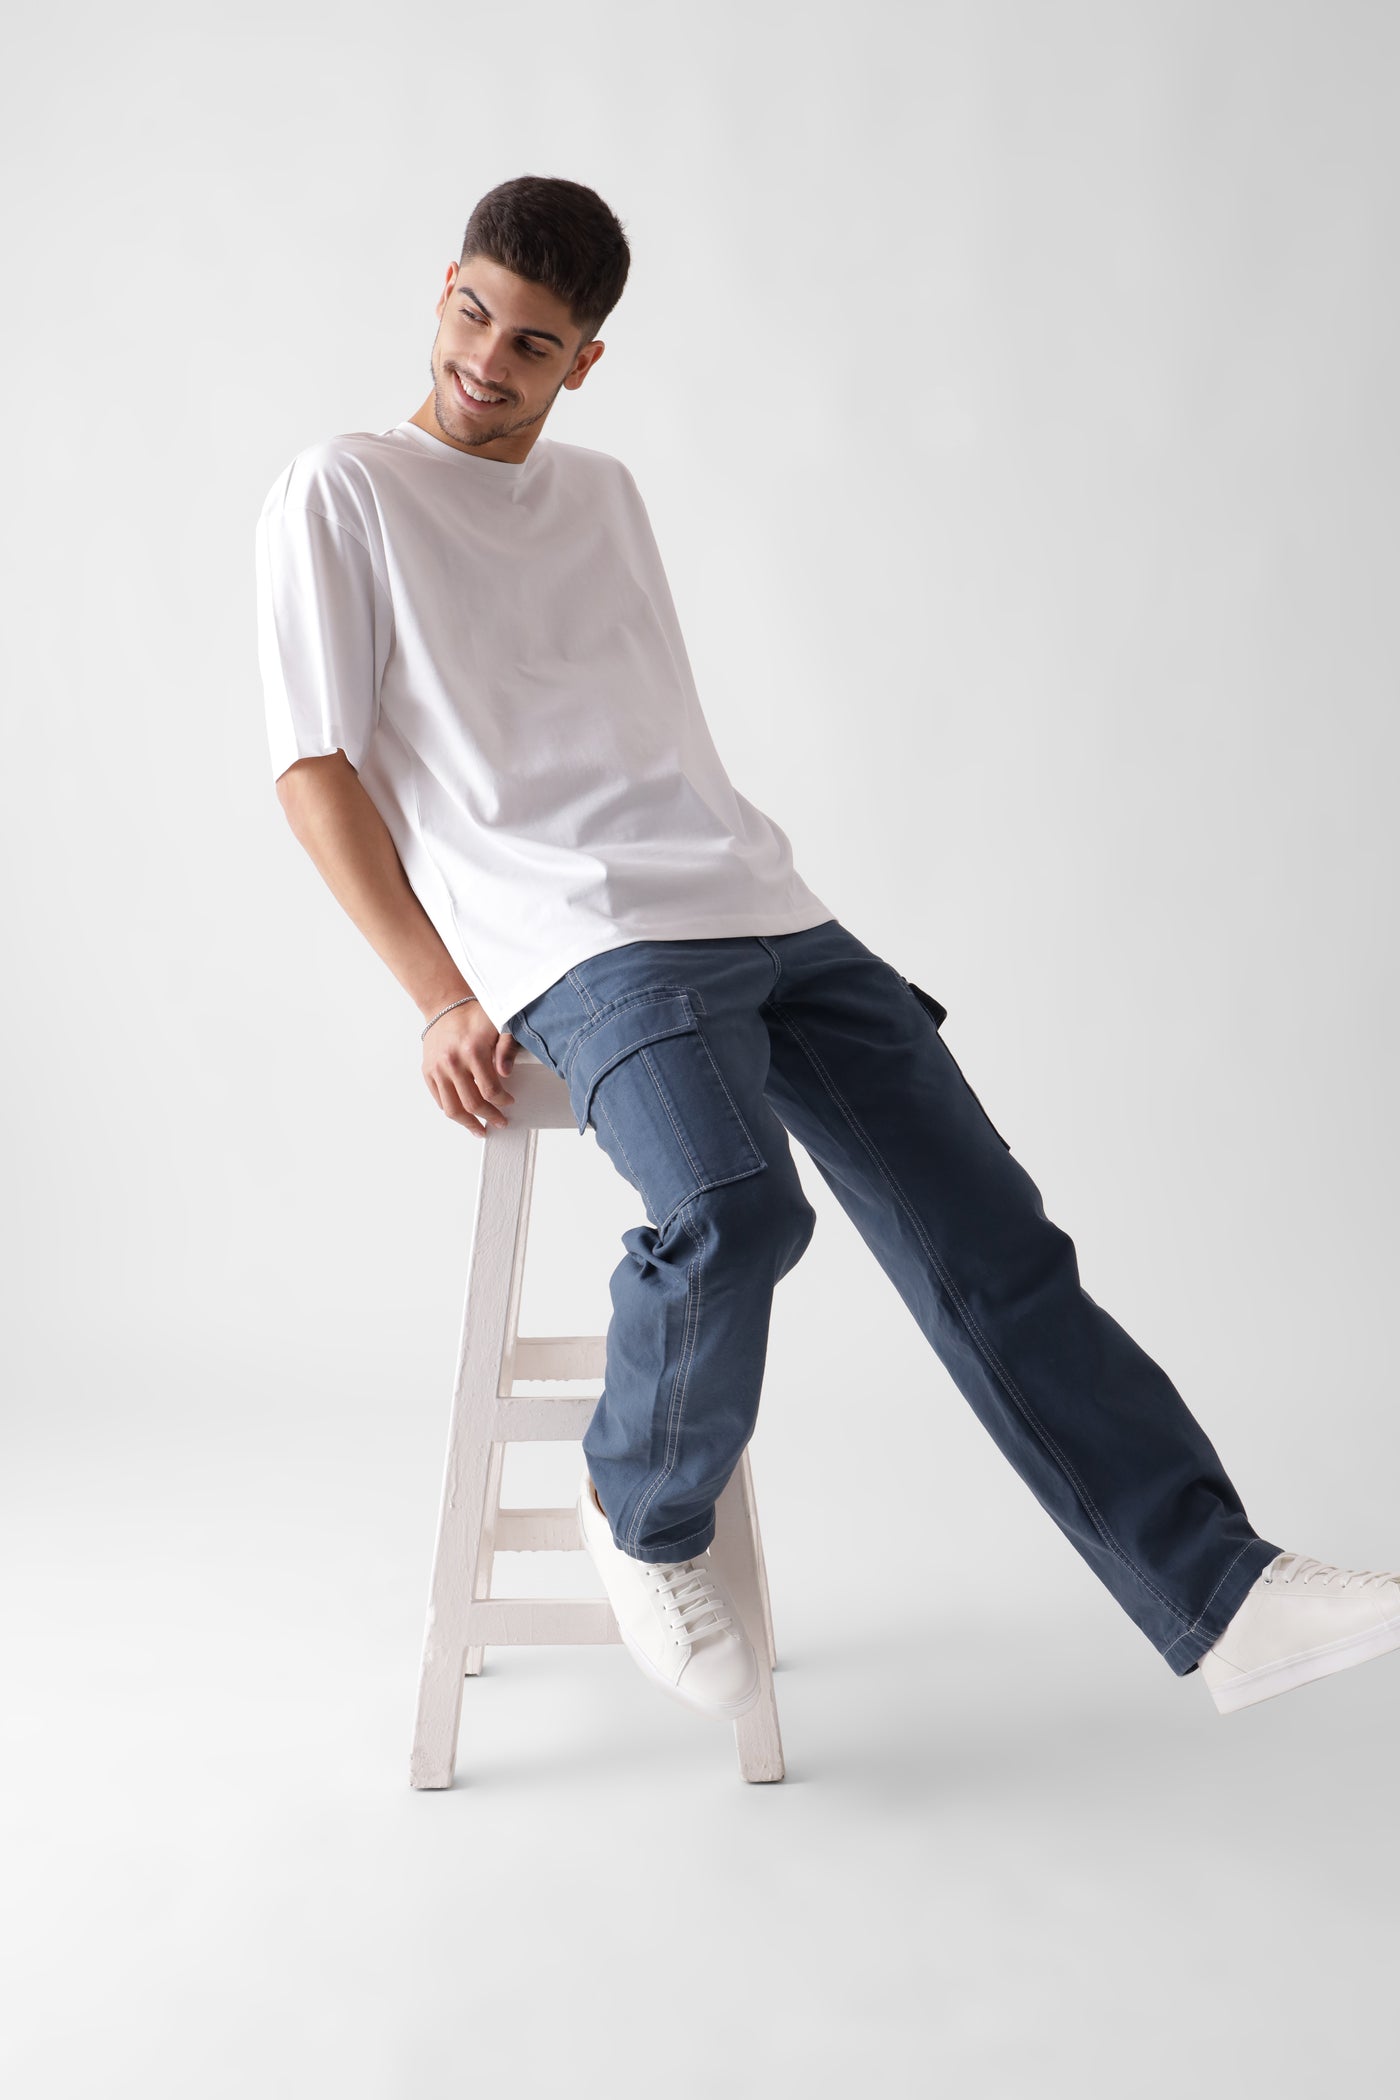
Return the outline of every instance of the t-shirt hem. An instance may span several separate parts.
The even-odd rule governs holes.
[[[815,898],[812,903],[782,912],[768,911],[714,915],[652,922],[644,927],[617,928],[611,936],[582,946],[576,943],[542,960],[526,975],[520,976],[489,996],[475,985],[483,1010],[500,1031],[570,969],[591,957],[642,941],[699,940],[762,934],[778,935],[808,930],[832,921],[837,915]]]

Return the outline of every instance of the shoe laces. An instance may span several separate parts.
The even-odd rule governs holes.
[[[1340,1588],[1378,1586],[1387,1582],[1400,1582],[1400,1571],[1345,1569],[1313,1557],[1294,1554],[1281,1554],[1265,1574],[1265,1581],[1272,1584],[1327,1587],[1336,1579]]]
[[[653,1564],[654,1579],[669,1620],[681,1640],[688,1648],[699,1637],[720,1632],[733,1623],[724,1598],[710,1571],[709,1564],[696,1557],[681,1562]]]

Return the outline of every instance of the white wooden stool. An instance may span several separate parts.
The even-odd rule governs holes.
[[[480,1674],[486,1646],[620,1643],[621,1637],[608,1599],[499,1597],[492,1594],[493,1558],[498,1551],[582,1549],[575,1509],[501,1508],[499,1496],[505,1445],[521,1440],[582,1440],[599,1395],[515,1396],[515,1382],[604,1378],[606,1336],[520,1336],[518,1322],[538,1132],[576,1126],[565,1082],[538,1058],[521,1047],[512,1067],[507,1127],[489,1126],[483,1145],[422,1661],[409,1783],[420,1790],[452,1786],[464,1681]],[[747,1448],[718,1499],[711,1558],[730,1591],[757,1654],[762,1690],[755,1706],[734,1724],[740,1773],[748,1781],[780,1781],[784,1768],[772,1674],[776,1659],[767,1582]]]

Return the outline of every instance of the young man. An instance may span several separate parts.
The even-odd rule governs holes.
[[[424,1015],[422,1076],[444,1115],[480,1136],[507,1123],[511,1061],[522,1042],[566,1081],[573,1110],[647,1206],[613,1278],[605,1387],[585,1437],[579,1523],[632,1655],[653,1681],[704,1713],[734,1717],[757,1697],[756,1658],[708,1554],[718,1497],[755,1427],[774,1287],[805,1251],[815,1220],[789,1150],[795,1136],[858,1227],[966,1399],[1037,1499],[1178,1676],[1198,1669],[1224,1713],[1400,1646],[1400,1572],[1342,1569],[1281,1548],[1255,1532],[1213,1446],[1166,1375],[1080,1286],[1075,1250],[962,1075],[940,1033],[944,1007],[854,936],[799,877],[785,832],[732,788],[708,732],[643,499],[621,461],[541,434],[560,391],[579,389],[605,350],[597,332],[622,295],[631,257],[620,223],[590,188],[528,175],[495,188],[475,208],[437,301],[429,396],[388,430],[341,435],[301,450],[268,491],[257,529],[259,649],[277,794],[297,836],[337,898]]]

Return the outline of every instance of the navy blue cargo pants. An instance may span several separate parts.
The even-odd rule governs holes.
[[[989,1119],[942,1037],[943,1006],[834,920],[788,935],[634,942],[601,952],[569,971],[504,1025],[566,1082],[579,1133],[589,1130],[645,1203],[647,1222],[623,1233],[624,1258],[613,1273],[603,1388],[582,1451],[618,1546],[645,1562],[677,1561],[705,1550],[715,1534],[715,1503],[755,1429],[775,1286],[806,1250],[816,1221],[789,1150],[795,1137],[850,1215],[959,1389],[1031,1492],[1177,1675],[1191,1672],[1280,1547],[1256,1534],[1215,1449],[1166,1374],[1082,1287],[1072,1238],[1046,1215],[1038,1188]]]

